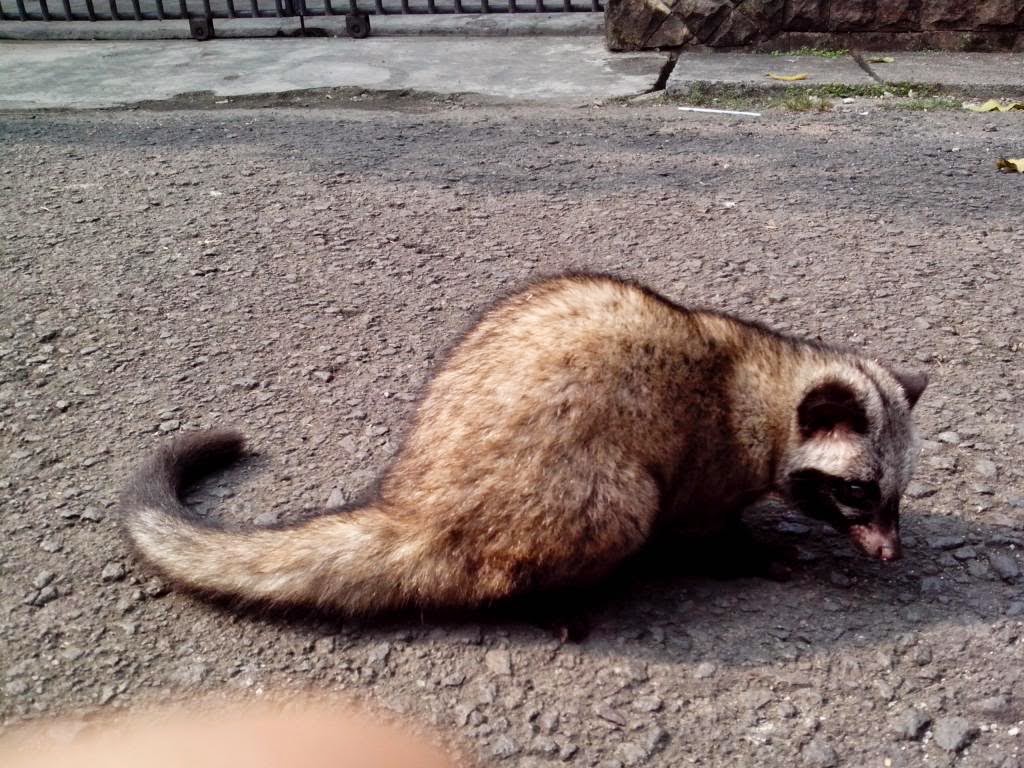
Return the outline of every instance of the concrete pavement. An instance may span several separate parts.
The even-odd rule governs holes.
[[[827,88],[835,86],[868,91],[898,84],[928,86],[931,91],[979,98],[991,96],[1024,96],[1024,53],[897,52],[888,54],[873,52],[856,55],[848,54],[832,58],[813,55],[722,53],[705,54],[685,53],[680,55],[666,85],[669,96],[684,98],[709,87],[729,88],[732,93],[756,94],[765,91],[792,88]],[[805,74],[807,79],[792,81],[771,79],[768,73],[785,76]],[[883,58],[893,59],[885,62],[871,61]]]
[[[205,91],[221,96],[275,93],[315,88],[352,87],[385,91],[407,89],[439,94],[470,93],[496,100],[579,104],[642,93],[653,88],[668,56],[658,53],[610,54],[600,37],[464,38],[272,39],[246,40],[119,42],[25,42],[0,44],[0,108],[86,108],[109,107]]]
[[[816,56],[778,56],[770,54],[719,54],[680,54],[666,87],[671,95],[686,96],[694,84],[713,83],[732,86],[787,86],[799,83],[837,83],[847,85],[869,85],[875,81],[849,56],[833,59]],[[808,80],[792,82],[773,81],[767,73],[789,76],[807,74]]]
[[[893,53],[889,63],[872,63],[880,54],[834,57],[768,54],[683,53],[672,66],[670,53],[608,53],[600,35],[568,35],[431,37],[307,38],[219,39],[204,43],[189,41],[49,42],[0,42],[0,109],[71,108],[103,108],[206,92],[216,98],[346,87],[376,91],[414,91],[432,94],[472,94],[485,100],[577,105],[644,94],[664,85],[668,96],[682,100],[714,94],[716,87],[733,95],[756,95],[776,89],[821,88],[828,95],[878,95],[888,88],[901,94],[919,84],[923,94],[945,93],[966,98],[1024,97],[1024,54]],[[768,73],[785,76],[804,74],[806,79],[791,81],[770,79]]]

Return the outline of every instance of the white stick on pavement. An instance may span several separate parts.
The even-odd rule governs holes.
[[[756,112],[729,110],[681,106],[677,108],[682,111],[731,115],[736,115],[760,117],[762,113]]]

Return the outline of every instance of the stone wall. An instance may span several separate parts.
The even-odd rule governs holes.
[[[901,2],[894,0],[606,0],[606,39],[611,50],[632,50],[672,46],[707,46],[715,48],[747,47],[760,50],[793,50],[804,46],[837,48],[918,50],[923,49],[968,50],[1024,50],[1024,0],[912,0]]]

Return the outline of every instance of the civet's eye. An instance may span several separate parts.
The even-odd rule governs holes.
[[[842,482],[835,486],[834,493],[836,500],[843,505],[858,508],[862,508],[870,505],[877,499],[877,485],[858,482]]]

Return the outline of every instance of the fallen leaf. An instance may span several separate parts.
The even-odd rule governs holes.
[[[895,60],[894,57],[888,56],[878,56],[867,59],[868,63],[886,63],[884,64],[894,63]]]
[[[802,73],[790,75],[784,75],[773,73],[767,73],[768,77],[775,80],[789,82],[809,79],[809,75],[805,73]]]
[[[978,105],[965,105],[965,108],[971,111],[978,112],[985,112],[998,111],[1001,105],[997,100],[990,100]]]
[[[996,99],[991,99],[979,105],[965,105],[968,110],[976,112],[990,112],[997,111],[1001,112],[1016,111],[1024,111],[1024,102],[1011,101],[1004,104]]]
[[[996,168],[1003,172],[1010,173],[1016,172],[1019,173],[1024,173],[1024,158],[1011,159],[1001,158],[996,161]]]

